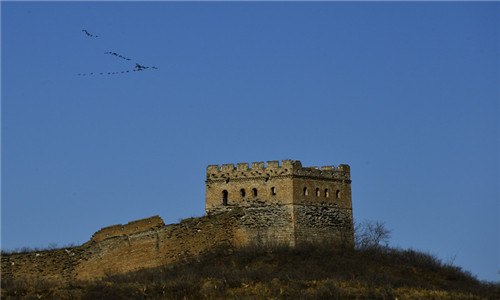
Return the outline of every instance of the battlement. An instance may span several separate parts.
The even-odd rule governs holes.
[[[263,162],[252,162],[250,167],[248,163],[226,164],[220,165],[210,165],[207,167],[206,176],[207,181],[225,181],[235,179],[251,179],[290,176],[297,177],[306,177],[345,180],[350,180],[350,165],[342,164],[336,167],[332,165],[319,167],[303,167],[300,161],[296,160],[282,160],[281,165],[279,161],[267,161],[267,165]]]
[[[126,224],[121,224],[113,225],[103,228],[95,233],[92,237],[91,241],[99,242],[106,239],[118,236],[129,235],[145,231],[152,230],[165,226],[164,222],[160,216],[155,216],[147,218],[133,221]]]

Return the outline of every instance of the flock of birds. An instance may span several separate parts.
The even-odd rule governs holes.
[[[103,54],[109,54],[115,56],[119,58],[125,59],[125,60],[129,61],[132,59],[123,56],[115,52],[106,52]]]
[[[100,72],[80,73],[76,74],[79,76],[84,76],[105,75],[109,75],[124,74],[132,72],[138,72],[150,69],[155,69],[155,70],[159,69],[155,66],[145,66],[138,63],[135,63],[135,67],[132,69],[125,70],[112,72]],[[111,55],[124,60],[131,61],[132,59],[124,56],[118,53],[110,51],[106,51],[108,52],[104,52],[104,54]],[[99,36],[91,33],[88,31],[84,29],[82,29],[82,31],[87,37],[92,38],[98,38]]]

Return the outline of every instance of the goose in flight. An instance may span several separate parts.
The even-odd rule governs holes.
[[[82,29],[82,33],[83,31],[87,36],[92,37],[99,37],[96,35],[94,35],[87,31],[88,30]]]
[[[125,59],[125,60],[129,61],[132,59],[122,56],[122,55],[115,52],[111,52],[110,51],[103,53],[105,54],[109,54],[115,56],[119,58]]]
[[[135,68],[136,69],[134,70],[141,71],[148,68],[148,67],[141,65],[138,63],[136,63]]]
[[[136,63],[136,67],[135,65],[134,71],[140,71],[148,69],[154,69],[158,70],[159,69],[155,66],[147,66],[141,65],[138,63]]]

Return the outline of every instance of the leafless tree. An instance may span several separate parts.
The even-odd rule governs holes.
[[[384,246],[387,247],[391,236],[391,230],[387,229],[383,222],[377,221],[366,220],[360,223],[355,223],[354,231],[355,245],[356,249],[361,249],[376,248]]]

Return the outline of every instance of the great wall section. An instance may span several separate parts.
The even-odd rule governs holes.
[[[285,244],[293,247],[302,243],[312,243],[353,244],[353,232],[350,169],[348,165],[317,167],[302,167],[300,161],[284,160],[281,164],[277,161],[252,163],[251,167],[246,163],[207,166],[206,183],[206,216],[187,219],[175,224],[165,225],[162,219],[158,216],[104,228],[96,232],[89,241],[79,246],[63,249],[2,255],[1,262],[2,279],[19,279],[32,280],[40,278],[66,282],[74,280],[94,280],[105,276],[174,263],[200,255],[218,247],[239,247],[251,244],[265,245]]]

